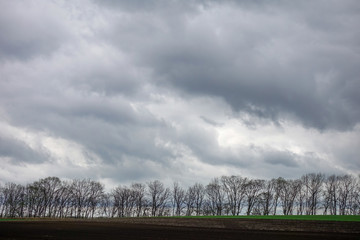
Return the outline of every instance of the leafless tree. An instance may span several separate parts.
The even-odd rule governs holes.
[[[149,182],[148,185],[148,193],[150,201],[151,207],[151,215],[154,216],[162,216],[164,213],[165,208],[167,204],[167,202],[170,196],[170,190],[169,188],[165,188],[163,184],[158,180],[154,180],[156,181]]]
[[[354,177],[350,175],[343,175],[338,178],[338,197],[339,213],[340,215],[344,215],[349,214],[350,209],[351,207],[354,194],[353,193],[355,189],[356,186],[356,182]]]
[[[305,205],[306,209],[305,210],[307,215],[316,215],[319,206],[321,193],[322,189],[322,185],[325,178],[323,174],[319,173],[315,174],[316,173],[311,173],[309,174],[303,175],[301,179],[304,187],[302,190],[305,191]]]
[[[144,184],[140,183],[133,183],[131,186],[132,192],[133,190],[135,205],[135,216],[139,217],[143,215],[144,215],[144,209],[146,205],[146,198],[145,200],[146,194],[146,187]]]
[[[28,207],[28,211],[27,216],[30,217],[39,217],[45,215],[45,209],[46,205],[44,195],[40,184],[38,181],[27,185],[25,190],[26,192],[26,196]]]
[[[331,215],[337,215],[338,211],[337,212],[338,204],[338,194],[339,180],[338,176],[334,175],[330,175],[332,176],[327,177],[325,181],[324,182],[323,201],[324,214],[325,214],[329,211]]]
[[[100,204],[99,202],[100,207],[99,212],[99,216],[103,216],[108,218],[112,217],[112,210],[111,206],[114,204],[112,200],[111,194],[107,193],[106,193],[104,194],[103,194],[100,200]]]
[[[202,214],[202,209],[205,196],[205,188],[202,184],[198,183],[195,183],[194,185],[190,187],[191,189],[191,193],[193,194],[194,198],[194,204],[196,215],[198,216]]]
[[[250,215],[255,204],[259,194],[263,188],[264,186],[264,180],[257,179],[255,180],[250,180],[246,185],[246,192],[245,192],[247,199],[247,209],[246,214],[249,215]]]
[[[221,179],[222,186],[226,194],[229,207],[232,215],[239,215],[242,209],[245,197],[247,183],[247,179],[239,176],[222,176]]]
[[[173,184],[172,195],[172,203],[173,215],[180,216],[185,206],[185,200],[186,194],[185,190],[181,187],[180,186],[178,182],[174,182]]]
[[[354,196],[354,201],[353,214],[356,215],[360,215],[360,173],[357,177],[356,186],[355,185]]]
[[[283,179],[283,178],[280,177],[276,179],[272,179],[271,181],[274,186],[274,198],[273,202],[274,206],[273,208],[272,215],[276,215],[277,213],[277,208],[279,204],[279,199],[281,192],[281,183]]]
[[[206,187],[198,183],[191,186],[185,191],[178,183],[174,183],[172,191],[159,181],[154,181],[147,184],[135,183],[129,187],[124,186],[114,189],[111,194],[105,193],[103,185],[98,182],[87,179],[82,180],[62,181],[56,177],[50,177],[38,180],[25,186],[13,183],[0,184],[0,217],[80,217],[89,218],[97,216],[117,217],[130,216],[159,216],[172,215],[219,215],[226,214],[237,215],[242,212],[243,207],[247,207],[245,213],[249,215],[254,214],[268,215],[277,213],[277,207],[281,206],[283,215],[294,214],[296,209],[296,214],[317,214],[321,209],[323,214],[333,214],[351,215],[360,214],[360,176],[344,175],[340,176],[332,175],[325,179],[325,175],[311,173],[294,180],[287,180],[280,178],[267,181],[258,179],[250,180],[236,176],[225,176],[213,179]]]
[[[70,213],[71,212],[75,212],[70,209],[74,206],[74,205],[71,189],[71,187],[72,183],[67,181],[62,181],[61,186],[61,190],[60,190],[56,200],[57,204],[57,216],[62,218],[72,216]]]
[[[61,189],[61,182],[59,178],[55,177],[48,177],[44,179],[40,179],[39,184],[40,189],[42,193],[42,196],[44,200],[45,210],[43,214],[43,216],[48,215],[46,216],[51,217],[55,206],[55,200],[57,195]]]
[[[92,181],[90,179],[78,180],[76,179],[72,181],[70,189],[74,210],[76,213],[76,217],[93,217],[96,207],[99,203],[102,196],[104,192],[104,186],[98,182]]]
[[[209,210],[212,215],[222,215],[225,202],[225,194],[222,187],[219,179],[218,178],[214,178],[206,187],[207,203]]]
[[[1,184],[0,182],[0,218],[2,218],[4,213],[4,204],[5,202],[4,189]]]
[[[135,195],[133,190],[125,186],[120,186],[115,189],[114,189],[112,194],[114,199],[114,207],[113,214],[114,214],[118,217],[130,217],[135,204]]]
[[[2,215],[8,217],[23,217],[25,212],[25,205],[26,201],[25,194],[25,187],[22,186],[14,183],[6,183],[2,190],[3,190],[3,203],[4,205],[2,211]]]
[[[190,186],[187,190],[185,194],[184,202],[186,206],[186,211],[185,215],[187,216],[191,216],[195,210],[195,201],[196,199],[195,190],[193,186]]]
[[[274,209],[277,205],[277,195],[276,190],[275,192],[277,186],[276,181],[272,180],[268,180],[270,181],[264,181],[263,190],[258,194],[257,203],[258,214],[263,215],[267,215],[272,214],[270,213],[274,211]]]
[[[280,195],[280,199],[284,215],[292,215],[293,213],[295,200],[301,189],[301,182],[298,180],[287,180],[283,179],[280,183],[281,189]]]
[[[88,201],[88,205],[89,211],[88,209],[87,217],[88,217],[90,213],[91,218],[93,218],[96,210],[100,203],[104,195],[104,187],[101,183],[94,181],[90,181],[90,195]]]

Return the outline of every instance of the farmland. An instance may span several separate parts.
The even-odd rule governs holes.
[[[4,219],[0,223],[0,239],[250,239],[254,240],[259,239],[359,239],[360,231],[360,221],[334,221],[273,219],[239,218],[220,217],[214,218],[205,217],[197,218],[174,218],[117,218],[113,219],[101,218],[89,220],[91,219],[19,219],[11,221]]]

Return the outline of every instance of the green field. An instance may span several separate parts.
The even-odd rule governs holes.
[[[274,219],[293,220],[310,220],[331,221],[360,221],[360,215],[285,215],[268,215],[266,216],[197,216],[183,217],[186,218],[224,218],[245,219]]]

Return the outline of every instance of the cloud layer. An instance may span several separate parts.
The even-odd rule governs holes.
[[[77,2],[45,1],[0,1],[0,95],[0,181],[28,181],[51,175],[67,178],[87,177],[113,184],[160,179],[166,182],[176,180],[188,184],[196,181],[205,182],[216,175],[231,174],[267,178],[280,176],[292,177],[313,171],[329,173],[359,173],[360,119],[360,32],[356,26],[360,19],[360,4],[356,1],[314,1],[310,2],[264,1],[96,1],[82,1]]]

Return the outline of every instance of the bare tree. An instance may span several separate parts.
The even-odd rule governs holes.
[[[113,215],[116,214],[118,218],[119,217],[130,217],[135,204],[135,195],[133,190],[125,186],[120,186],[113,190],[113,191],[112,195],[114,199],[114,206]]]
[[[212,215],[222,215],[225,201],[225,194],[218,178],[214,178],[206,187],[206,191],[208,203],[209,210]]]
[[[344,215],[348,214],[352,204],[353,196],[354,196],[353,191],[355,190],[356,182],[354,177],[350,175],[343,175],[338,178],[339,183],[338,188],[338,195],[339,213],[340,215]]]
[[[191,193],[192,193],[194,197],[194,201],[195,211],[197,216],[201,215],[202,211],[203,204],[205,196],[205,188],[202,184],[198,183],[195,183],[192,187],[191,185]]]
[[[283,179],[283,180],[279,182],[281,187],[280,197],[281,203],[283,210],[283,214],[286,215],[292,215],[293,213],[293,209],[296,197],[299,193],[301,189],[301,182],[298,180],[287,180]]]
[[[44,196],[43,191],[39,182],[35,182],[27,185],[25,190],[26,192],[26,196],[28,207],[28,211],[27,216],[30,217],[39,217],[45,215],[45,210],[46,205]]]
[[[167,203],[168,199],[170,195],[170,191],[169,188],[165,188],[163,184],[158,180],[154,180],[156,181],[149,182],[148,185],[148,194],[150,199],[151,209],[151,215],[154,216],[162,216]]]
[[[241,211],[243,206],[243,202],[245,198],[246,189],[247,183],[247,179],[239,176],[222,176],[221,179],[222,186],[226,194],[229,207],[232,215],[239,215]]]
[[[87,216],[91,215],[91,218],[93,218],[96,210],[102,199],[104,195],[104,187],[101,183],[94,181],[90,181],[89,185],[90,189],[90,193],[88,201],[88,205],[89,209]]]
[[[255,180],[250,180],[246,185],[246,193],[245,191],[247,198],[247,209],[246,214],[249,215],[250,215],[253,208],[255,204],[259,194],[263,188],[264,184],[264,180],[257,179]]]
[[[305,209],[306,205],[305,203],[306,197],[308,193],[307,193],[305,185],[302,178],[299,180],[300,188],[299,192],[295,200],[296,202],[296,214],[299,215],[303,215],[305,213]]]
[[[1,184],[0,182],[0,218],[4,217],[3,214],[4,214],[5,200],[4,189]]]
[[[360,173],[357,178],[356,184],[354,192],[354,201],[353,214],[356,215],[360,215]]]
[[[172,190],[166,187],[158,180],[147,184],[135,183],[129,187],[125,186],[116,188],[109,194],[104,193],[104,187],[101,183],[87,179],[82,180],[62,181],[56,177],[50,177],[39,180],[25,186],[13,183],[0,184],[0,217],[80,217],[89,218],[97,216],[117,217],[130,216],[161,216],[170,215],[173,209],[173,215],[221,215],[225,214],[238,215],[245,206],[247,214],[259,214],[263,215],[276,214],[278,205],[282,207],[282,215],[296,214],[317,214],[321,209],[323,214],[332,214],[353,215],[360,214],[360,176],[344,175],[340,176],[332,175],[325,179],[325,175],[311,173],[294,180],[287,180],[280,178],[267,181],[258,179],[250,180],[236,176],[225,176],[213,179],[206,187],[198,183],[191,186],[185,191],[178,183],[174,183]]]
[[[99,215],[102,216],[109,218],[112,217],[112,213],[111,206],[114,204],[111,197],[111,194],[107,193],[103,194],[100,200],[100,208]]]
[[[44,208],[43,216],[47,215],[49,217],[53,216],[51,215],[53,211],[56,196],[59,192],[61,189],[61,182],[59,178],[55,177],[48,177],[44,179],[40,179],[39,183],[40,191],[42,192],[42,196],[44,200],[45,210]]]
[[[195,190],[193,186],[190,186],[187,190],[185,194],[184,202],[186,206],[186,211],[185,215],[187,216],[191,216],[195,210],[195,201],[196,199]]]
[[[131,188],[134,194],[135,208],[135,215],[138,217],[142,215],[143,215],[144,208],[146,204],[146,198],[145,200],[146,191],[146,187],[144,184],[140,183],[133,183],[131,186]]]
[[[184,207],[186,194],[184,189],[180,187],[179,183],[178,182],[174,182],[173,184],[172,195],[172,201],[173,215],[180,216]]]
[[[71,209],[72,206],[73,208],[73,200],[72,196],[71,187],[72,183],[67,181],[62,181],[61,185],[61,189],[58,194],[57,197],[56,201],[57,203],[57,216],[63,218],[61,217],[66,217],[71,216],[70,212],[72,212]]]
[[[322,186],[324,179],[324,175],[320,173],[314,174],[316,173],[310,173],[303,176],[302,176],[301,180],[302,180],[304,186],[303,191],[305,191],[305,200],[306,214],[309,215],[316,215],[319,205],[322,188]]]
[[[72,182],[70,189],[73,206],[76,213],[76,217],[89,217],[94,215],[95,207],[99,203],[103,193],[103,187],[100,183],[92,181],[88,179],[83,180],[79,180],[75,179]],[[71,214],[72,216],[72,211]]]
[[[339,177],[335,175],[330,175],[324,182],[323,201],[324,214],[325,214],[329,211],[331,215],[337,215],[338,201],[338,196],[337,198],[338,193]]]
[[[22,186],[14,183],[6,183],[3,189],[3,201],[4,206],[3,210],[2,215],[8,217],[23,217],[25,212],[25,205],[26,201],[25,194],[25,187]]]
[[[263,215],[269,215],[277,205],[276,192],[276,182],[272,180],[268,180],[270,181],[265,181],[264,184],[263,190],[259,195],[258,197],[259,211],[260,209],[259,213]]]

